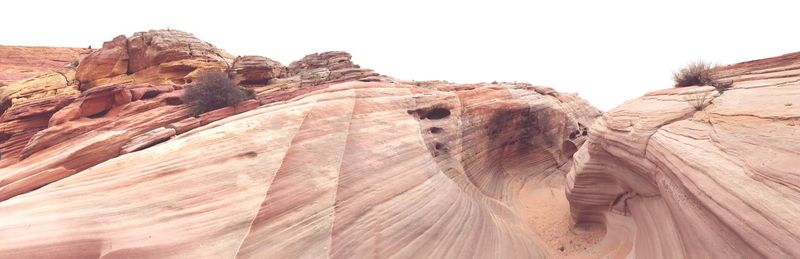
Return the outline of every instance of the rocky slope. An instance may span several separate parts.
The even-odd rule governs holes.
[[[405,82],[354,65],[349,54],[342,52],[313,53],[286,67],[268,58],[253,56],[236,57],[180,31],[152,31],[117,37],[83,59],[76,72],[66,75],[74,84],[60,84],[45,76],[16,82],[6,88],[22,89],[1,99],[7,104],[0,125],[5,138],[0,143],[4,156],[0,162],[0,258],[297,258],[427,257],[432,258],[541,258],[556,254],[563,236],[570,238],[568,206],[563,195],[564,178],[572,157],[587,137],[587,128],[601,113],[576,96],[525,84],[454,84],[443,82]],[[235,81],[256,91],[258,99],[190,118],[181,98],[182,90],[203,70],[226,70]]]
[[[66,67],[72,62],[80,59],[92,51],[88,49],[76,48],[44,47],[8,46],[0,45],[0,86],[9,84],[16,81],[29,78],[44,73],[51,73],[57,71],[64,71]]]
[[[640,258],[800,258],[800,188],[800,53],[794,53],[778,57],[736,64],[717,70],[715,75],[720,80],[733,82],[733,88],[719,94],[711,86],[678,88],[655,92],[628,102],[605,114],[591,127],[589,140],[575,155],[576,162],[568,176],[568,195],[574,220],[582,227],[605,226],[608,234],[595,249],[597,253]]]

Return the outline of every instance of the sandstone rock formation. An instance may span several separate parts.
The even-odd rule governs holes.
[[[85,58],[83,64],[78,65],[76,77],[79,81],[89,83],[94,80],[121,75],[128,73],[128,65],[129,61],[128,48],[128,41],[124,34],[116,37],[112,40],[103,44],[102,49],[93,53]]]
[[[568,177],[568,195],[574,220],[581,226],[606,226],[608,234],[596,250],[606,254],[641,258],[800,258],[800,192],[797,187],[800,180],[800,52],[778,57],[736,64],[717,71],[716,78],[733,81],[733,87],[719,95],[711,86],[678,88],[655,92],[628,102],[605,114],[591,129],[589,140],[575,155],[576,162]]]
[[[234,62],[233,67],[234,81],[238,84],[267,84],[270,80],[284,76],[287,68],[278,62],[265,57],[257,56],[244,56],[242,57],[237,57]]]
[[[75,72],[69,71],[63,74],[49,72],[32,78],[15,82],[0,88],[0,112],[4,112],[0,117],[0,149],[3,153],[4,160],[0,160],[0,168],[9,159],[15,159],[30,138],[38,131],[46,128],[51,115],[69,103],[80,94],[75,83],[71,83]]]
[[[244,58],[252,61],[232,65],[233,78],[273,78],[251,85],[258,92],[257,99],[190,118],[180,97],[188,77],[163,68],[175,62],[206,65],[184,70],[232,68],[210,56],[160,53],[167,48],[150,47],[143,66],[133,68],[133,53],[126,57],[118,51],[123,41],[119,37],[83,60],[78,72],[82,87],[64,95],[54,95],[26,105],[12,105],[3,115],[6,125],[24,118],[37,118],[25,137],[18,137],[11,156],[0,161],[0,258],[92,258],[96,257],[177,258],[412,257],[535,258],[548,256],[553,250],[529,219],[536,212],[528,206],[530,190],[545,190],[541,194],[551,195],[551,186],[561,186],[573,154],[586,138],[585,129],[600,113],[577,96],[525,84],[454,84],[443,82],[402,82],[350,63],[350,55],[342,52],[317,53],[292,64],[286,73],[261,58]],[[192,39],[148,41],[157,46],[195,46]],[[30,79],[36,90],[48,77]],[[151,39],[174,33],[155,31]],[[557,217],[568,221],[567,210]],[[133,36],[125,43],[130,52]]]
[[[76,79],[81,82],[82,88],[87,89],[92,87],[117,83],[140,83],[144,82],[164,84],[171,83],[181,85],[191,82],[197,72],[207,69],[221,69],[233,62],[233,56],[207,43],[196,38],[192,34],[175,30],[152,30],[147,32],[139,32],[128,38],[123,35],[118,36],[111,41],[104,43],[103,48],[96,51],[87,56],[77,69]]]
[[[120,144],[145,128],[153,128],[156,124],[130,118],[129,125],[119,122],[76,137],[65,138],[14,165],[0,170],[3,199],[13,198],[0,203],[0,236],[12,242],[0,242],[0,251],[7,256],[118,257],[226,257],[259,258],[398,256],[531,258],[547,255],[540,241],[517,213],[517,193],[525,183],[536,182],[558,173],[582,138],[570,135],[582,124],[590,123],[598,112],[572,95],[541,95],[532,87],[521,85],[443,85],[427,89],[405,84],[348,82],[334,85],[297,98],[224,119],[179,135],[164,143],[86,168],[73,166],[93,164],[99,155],[119,152]],[[164,118],[166,112],[182,108],[165,107],[166,111],[140,113],[136,118]],[[33,186],[71,174],[75,174],[31,192]],[[35,212],[47,206],[47,215]],[[53,229],[62,229],[58,236],[51,234]]]
[[[43,47],[5,46],[0,45],[0,86],[4,85],[8,85],[13,82],[29,78],[44,73],[58,71],[62,70],[68,65],[75,60],[79,60],[91,51],[87,49],[77,48]]]
[[[363,69],[351,61],[352,56],[348,53],[339,51],[332,51],[330,52],[316,53],[308,55],[297,61],[291,63],[288,67],[288,75],[293,76],[299,79],[301,85],[316,85],[326,81],[333,82],[338,82],[374,76],[379,75],[368,69]]]
[[[733,88],[719,94],[710,85],[656,91],[603,114],[575,95],[524,83],[457,84],[440,81],[400,81],[354,64],[349,53],[335,51],[309,55],[287,66],[260,56],[235,57],[184,32],[161,30],[117,37],[83,59],[77,69],[52,73],[47,65],[32,70],[43,72],[0,88],[0,258],[549,258],[800,258],[798,171],[800,152],[800,53],[732,65],[716,72],[715,78],[733,81]],[[191,118],[181,96],[200,71],[222,70],[241,85],[254,90],[258,98]]]

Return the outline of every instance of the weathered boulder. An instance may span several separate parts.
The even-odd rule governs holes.
[[[82,60],[77,68],[76,79],[82,82],[89,83],[98,79],[114,77],[120,75],[128,74],[129,55],[128,44],[128,39],[123,35],[119,35],[110,41],[103,44],[102,49],[93,52],[87,56]]]
[[[297,61],[291,63],[288,67],[288,75],[297,75],[304,71],[309,71],[321,68],[324,68],[330,70],[337,70],[355,68],[361,68],[350,60],[352,57],[349,53],[341,51],[331,51],[327,52],[310,54]]]
[[[83,89],[105,85],[134,82],[139,83],[168,84],[183,84],[190,83],[196,76],[197,72],[210,69],[217,70],[226,70],[233,60],[232,56],[208,43],[195,38],[192,34],[175,30],[152,30],[145,32],[138,32],[129,37],[119,36],[104,44],[103,48],[92,53],[83,60],[78,67],[77,79],[81,82]]]
[[[655,92],[624,104],[605,114],[590,130],[589,140],[575,155],[576,162],[569,174],[567,196],[570,202],[572,216],[579,226],[604,226],[608,234],[603,242],[606,253],[639,258],[800,258],[800,188],[800,120],[800,52],[778,57],[736,64],[716,71],[716,78],[733,81],[732,88],[720,94],[711,86],[679,88]]]
[[[145,69],[180,60],[193,60],[209,62],[225,62],[230,60],[230,55],[208,43],[200,40],[193,36],[192,34],[176,30],[152,30],[147,32],[138,32],[128,39],[128,47],[130,55],[130,62],[128,68],[129,73],[136,73]]]
[[[233,64],[232,72],[234,75],[234,81],[238,84],[267,84],[270,80],[284,76],[287,68],[278,62],[265,57],[257,56],[243,56],[236,58]]]

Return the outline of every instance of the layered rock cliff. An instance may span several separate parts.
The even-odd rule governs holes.
[[[601,253],[624,257],[649,258],[800,258],[800,168],[800,52],[778,57],[736,64],[718,69],[715,73],[717,80],[733,82],[733,87],[721,93],[709,86],[678,88],[650,93],[643,97],[627,102],[607,113],[592,126],[588,142],[574,155],[576,162],[569,174],[567,195],[570,202],[572,216],[578,225],[585,227],[599,226],[607,228],[607,235],[595,249]]]
[[[587,128],[601,113],[577,96],[527,84],[455,84],[444,82],[408,82],[381,75],[354,64],[346,52],[328,52],[309,55],[287,67],[267,58],[252,56],[235,57],[180,31],[152,31],[117,37],[83,59],[73,76],[74,84],[53,84],[47,76],[10,85],[29,92],[55,88],[47,94],[3,98],[10,101],[0,125],[8,138],[0,139],[0,230],[0,258],[360,258],[367,257],[488,258],[542,258],[574,248],[562,235],[582,244],[578,236],[570,236],[568,207],[563,195],[564,176],[572,164],[572,156],[588,137]],[[256,91],[257,99],[190,118],[181,96],[199,72],[208,70],[224,70],[237,82]]]

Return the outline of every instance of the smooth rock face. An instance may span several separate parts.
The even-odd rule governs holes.
[[[45,47],[7,46],[0,45],[0,86],[4,85],[8,85],[16,81],[21,80],[45,73],[59,71],[63,72],[70,63],[81,58],[91,51],[87,49],[77,48]]]
[[[0,258],[60,257],[213,258],[352,258],[375,257],[486,258],[538,258],[549,256],[545,244],[526,220],[525,200],[518,195],[523,186],[563,177],[572,153],[586,138],[578,133],[581,125],[589,125],[600,113],[577,97],[567,94],[541,95],[542,88],[525,85],[463,85],[441,84],[424,86],[382,82],[347,82],[328,86],[300,96],[249,111],[246,102],[229,110],[244,112],[189,131],[178,129],[204,117],[169,124],[186,112],[182,105],[164,107],[160,96],[119,105],[114,101],[109,111],[96,120],[111,121],[84,133],[61,140],[0,171],[0,209]],[[87,103],[94,95],[118,101],[117,93],[137,86],[94,88],[73,103]],[[64,134],[84,125],[88,119],[78,118],[55,124],[50,134]],[[157,102],[159,107],[123,116],[126,111],[138,110]]]
[[[800,52],[778,57],[736,64],[717,71],[717,78],[734,81],[733,87],[719,95],[711,86],[679,88],[655,92],[628,102],[607,113],[591,127],[589,140],[575,155],[576,162],[568,176],[568,195],[574,220],[581,226],[604,225],[609,233],[601,243],[608,254],[643,258],[800,258],[800,190],[800,119]],[[708,99],[697,110],[692,104],[705,93]]]

